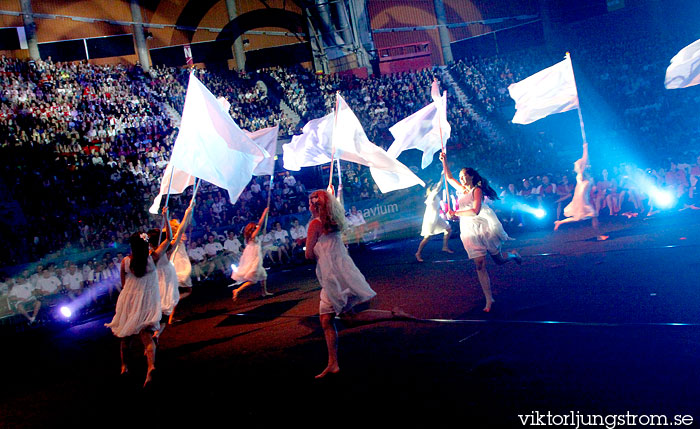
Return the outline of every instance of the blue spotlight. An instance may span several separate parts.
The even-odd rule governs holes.
[[[541,208],[538,208],[533,211],[534,216],[540,219],[544,218],[546,216],[546,212],[545,210]]]
[[[675,203],[675,199],[671,193],[657,188],[652,188],[649,193],[650,196],[657,207],[663,209],[672,207]]]
[[[66,306],[61,306],[59,310],[60,314],[65,318],[67,319],[71,318],[72,314],[72,312],[70,308]]]
[[[236,273],[238,271],[238,267],[234,264],[231,264],[231,269],[233,273]]]

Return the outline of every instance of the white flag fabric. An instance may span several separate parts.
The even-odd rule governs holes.
[[[446,90],[441,97],[436,82],[432,83],[431,95],[434,101],[420,110],[398,122],[389,129],[395,140],[387,151],[390,156],[397,158],[401,152],[410,149],[417,149],[423,151],[421,168],[425,169],[433,160],[435,153],[440,150],[450,137],[451,127],[447,121],[446,112]]]
[[[516,112],[512,120],[513,123],[528,124],[552,114],[565,112],[577,108],[579,103],[573,70],[570,58],[568,54],[563,61],[541,71],[519,82],[511,84],[508,88],[510,95],[515,101]]]
[[[389,155],[381,148],[369,141],[358,119],[342,97],[338,94],[338,107],[336,113],[331,113],[321,118],[312,120],[304,126],[302,135],[293,137],[291,143],[283,145],[284,168],[290,170],[298,170],[302,167],[324,164],[331,161],[331,151],[335,149],[335,158],[368,166],[376,184],[383,193],[405,188],[418,184],[425,186],[423,181],[419,178],[407,167]]]
[[[664,84],[667,89],[674,89],[685,88],[700,84],[700,39],[680,50],[671,60],[671,63],[667,69]]]
[[[159,193],[155,198],[153,203],[149,210],[150,213],[155,214],[160,214],[160,204],[163,195],[167,195],[169,187],[170,189],[170,194],[181,194],[189,186],[194,184],[195,178],[190,174],[176,168],[173,168],[172,164],[169,163],[166,167],[162,178]],[[170,178],[172,174],[172,183]]]
[[[253,174],[257,176],[268,175],[272,175],[274,171],[275,154],[277,153],[277,143],[279,130],[279,126],[265,128],[254,132],[246,132],[246,134],[260,147],[270,154],[270,157],[265,158],[257,165],[253,171]]]
[[[170,162],[174,167],[217,186],[227,189],[231,203],[235,203],[241,193],[250,180],[254,169],[265,158],[270,156],[267,151],[260,147],[237,126],[229,114],[206,87],[191,73],[186,96],[179,133],[175,142]]]

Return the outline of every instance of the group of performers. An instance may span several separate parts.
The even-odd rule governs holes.
[[[158,337],[171,319],[179,299],[178,287],[190,287],[187,255],[182,253],[184,233],[191,216],[193,200],[181,223],[168,222],[164,231],[155,230],[150,234],[135,234],[130,238],[131,254],[121,262],[122,291],[118,299],[114,319],[107,325],[121,341],[122,374],[129,372],[124,356],[128,339],[138,337],[143,344],[148,364],[148,370],[144,386],[152,382],[155,365],[155,351]],[[348,224],[343,207],[330,189],[314,191],[309,197],[309,209],[313,217],[308,226],[305,253],[306,259],[316,260],[316,275],[321,286],[319,314],[327,348],[328,360],[326,368],[315,377],[320,378],[339,372],[338,355],[338,337],[335,324],[336,317],[346,321],[371,322],[396,319],[406,320],[414,318],[398,307],[390,310],[370,309],[370,301],[376,295],[350,257],[341,235]],[[498,196],[487,180],[472,168],[462,168],[456,180],[449,167],[445,153],[440,152],[444,178],[458,193],[457,209],[447,208],[447,216],[453,220],[459,219],[460,238],[469,258],[474,260],[478,279],[485,298],[484,312],[490,312],[494,303],[486,261],[487,254],[498,266],[513,261],[520,266],[522,259],[517,251],[502,253],[502,244],[510,239],[497,216],[485,199],[496,200]],[[263,297],[271,295],[267,290],[267,275],[263,266],[259,235],[267,216],[267,208],[257,223],[249,223],[244,230],[246,247],[232,278],[241,285],[233,291],[233,299],[237,299],[240,292],[253,284],[261,283]],[[556,222],[555,230],[563,223],[593,218],[595,227],[595,211],[588,200],[589,189],[587,144],[583,143],[583,157],[575,162],[577,181],[573,201],[565,208],[566,220]],[[423,238],[415,255],[419,262],[423,262],[421,253],[431,235],[444,234],[442,251],[453,253],[448,244],[451,227],[439,214],[438,185],[429,189],[421,234]],[[167,207],[162,211],[167,222]],[[161,318],[171,316],[169,321]]]

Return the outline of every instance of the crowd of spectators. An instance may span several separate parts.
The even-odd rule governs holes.
[[[146,212],[155,196],[178,129],[169,111],[182,111],[189,70],[157,67],[145,74],[140,67],[16,60],[2,57],[0,63],[0,155],[9,160],[0,170],[0,195],[4,201],[3,238],[7,244],[0,253],[6,268],[15,267],[0,283],[0,313],[17,311],[33,322],[41,308],[56,306],[62,297],[92,291],[94,301],[112,295],[118,290],[117,269],[126,238],[134,231],[160,226],[160,220]],[[546,208],[554,219],[560,219],[575,182],[561,136],[547,132],[527,133],[513,126],[499,134],[485,132],[484,124],[506,124],[503,114],[513,107],[506,86],[560,60],[558,54],[536,47],[518,53],[459,61],[448,68],[368,77],[318,75],[302,68],[274,68],[252,73],[196,71],[198,78],[217,96],[224,96],[231,104],[230,113],[241,128],[252,131],[278,124],[282,138],[299,132],[299,125],[333,111],[338,90],[359,118],[370,140],[386,149],[393,141],[388,127],[430,103],[430,84],[436,77],[448,92],[448,118],[453,131],[447,147],[455,166],[474,166],[502,190],[499,210],[505,223],[517,228],[533,221],[511,208],[513,201]],[[696,186],[700,170],[695,152],[698,126],[686,118],[698,100],[697,91],[677,91],[669,95],[658,82],[669,59],[690,38],[680,35],[641,39],[631,48],[628,39],[620,38],[616,42],[579,44],[573,52],[591,85],[601,94],[617,94],[607,100],[614,115],[620,119],[610,134],[639,136],[641,151],[650,148],[667,155],[641,169],[629,163],[595,164],[591,198],[600,216],[650,216],[660,209],[640,183],[651,183],[674,194],[681,210],[698,208]],[[271,220],[261,242],[266,266],[300,263],[308,214],[307,188],[324,187],[324,181],[284,171],[279,161],[275,178],[255,177],[233,206],[223,190],[204,183],[199,190],[188,247],[196,281],[229,274],[242,251],[241,227],[257,219],[269,200]],[[382,198],[366,167],[342,161],[343,195],[347,206],[364,199]],[[190,200],[192,188],[180,196],[170,197],[171,213],[182,213]],[[303,120],[297,125],[283,114],[276,99],[283,99]],[[423,177],[433,179],[439,176],[437,163],[421,173],[418,159],[409,166]],[[448,73],[467,95],[467,100],[459,100],[444,73]],[[364,219],[354,219],[355,241],[362,241]],[[271,94],[265,80],[278,83],[280,94]],[[317,168],[316,177],[328,177],[327,166]],[[359,211],[349,211],[349,218],[357,218]]]

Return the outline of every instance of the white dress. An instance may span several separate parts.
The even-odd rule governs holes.
[[[179,243],[174,251],[171,255],[170,260],[174,266],[179,284],[184,287],[192,287],[191,277],[192,266],[184,243]]]
[[[495,254],[499,253],[503,242],[510,239],[503,227],[496,214],[486,202],[482,201],[481,208],[479,214],[475,216],[460,216],[460,237],[467,252],[470,259],[491,254]],[[463,194],[459,194],[458,204],[460,210],[470,209],[473,208],[474,200],[473,195],[474,189]]]
[[[425,201],[426,209],[424,214],[421,232],[421,236],[426,237],[446,232],[449,227],[448,222],[439,216],[440,209],[439,204],[440,204],[439,191],[435,190],[429,194]]]
[[[145,329],[156,331],[160,328],[160,321],[162,316],[157,269],[151,257],[149,256],[145,276],[137,277],[130,271],[130,257],[124,257],[125,271],[125,280],[124,287],[118,297],[114,318],[105,326],[111,329],[114,335],[121,338],[138,334]]]
[[[179,301],[180,296],[178,286],[178,279],[175,266],[173,264],[167,257],[161,257],[156,265],[158,273],[160,297],[161,297],[161,310],[163,315],[170,315]]]
[[[576,183],[573,196],[571,201],[564,209],[564,216],[568,218],[572,218],[577,221],[590,218],[595,216],[595,209],[590,203],[590,192],[591,184],[589,180],[580,173],[578,173],[576,177]]]
[[[317,261],[316,274],[322,289],[321,293],[320,314],[334,313],[338,315],[348,311],[358,304],[369,301],[376,295],[350,257],[339,232],[321,234],[313,249]]]
[[[238,268],[232,273],[231,278],[238,282],[251,282],[256,283],[266,279],[267,278],[267,274],[263,266],[263,259],[261,251],[260,238],[256,237],[253,241],[248,242],[241,256]]]

